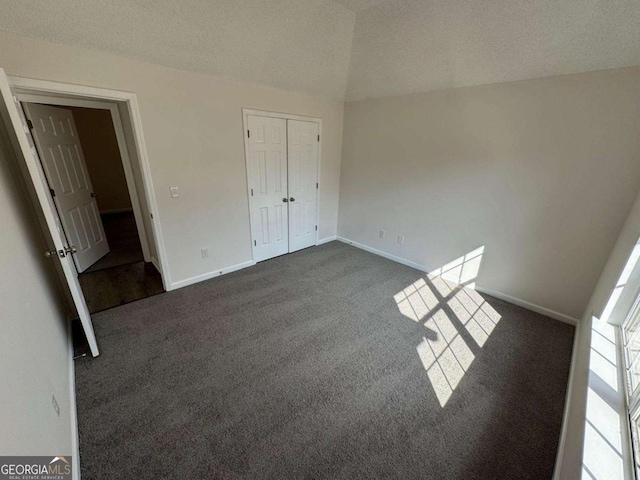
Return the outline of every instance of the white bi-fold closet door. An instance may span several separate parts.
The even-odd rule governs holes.
[[[319,135],[319,124],[314,122],[254,115],[247,115],[248,129],[248,177],[250,192],[251,224],[254,260],[260,261],[316,245],[317,218]]]

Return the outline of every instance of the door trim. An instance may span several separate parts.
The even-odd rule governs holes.
[[[58,103],[66,100],[75,102],[82,101],[94,104],[102,104],[104,109],[104,101],[112,102],[118,113],[123,106],[131,122],[131,127],[133,134],[133,143],[131,147],[135,149],[139,161],[143,184],[143,192],[149,207],[151,231],[144,234],[151,233],[155,241],[158,259],[150,258],[151,262],[159,268],[165,292],[172,290],[172,286],[162,229],[159,216],[155,191],[153,185],[146,144],[144,138],[141,117],[136,93],[70,84],[12,76],[7,76],[10,87],[14,95],[18,94],[54,97]],[[119,146],[122,140],[124,146],[124,131],[120,115],[114,123],[118,137],[118,124],[122,135],[118,140]],[[127,159],[131,160],[125,151]],[[146,237],[148,248],[148,238]]]
[[[250,191],[251,187],[249,149],[249,139],[247,134],[248,126],[248,117],[249,115],[309,122],[318,124],[318,130],[320,137],[320,141],[318,147],[318,161],[317,172],[318,184],[322,183],[321,178],[322,142],[323,137],[322,132],[322,118],[310,117],[293,114],[265,111],[246,108],[242,108],[244,149],[245,151],[245,164],[247,184],[247,197],[249,214],[249,218],[251,250],[251,259],[255,264],[255,251],[253,229],[253,216],[251,195]],[[317,188],[316,217],[318,224],[320,220],[320,188]],[[315,245],[318,246],[319,228],[315,234]]]
[[[124,130],[117,104],[110,102],[95,101],[80,99],[71,99],[45,95],[16,93],[16,96],[20,102],[61,106],[80,107],[110,111],[113,126],[124,171],[128,191],[132,206],[133,212],[145,262],[150,262],[151,258],[147,235],[144,225],[142,211],[133,173],[131,162],[127,149]]]
[[[27,135],[28,128],[23,112],[18,107],[4,69],[0,68],[0,113],[4,119],[8,140],[13,148],[19,168],[23,174],[26,185],[34,188],[27,188],[34,204],[41,207],[37,216],[46,236],[46,232],[50,232],[50,238],[45,238],[48,247],[59,251],[68,247],[66,240],[62,238],[62,233],[58,228],[58,220],[54,213],[55,209],[44,180],[44,172],[35,152],[35,147]],[[91,319],[75,270],[71,265],[71,260],[66,255],[56,262],[56,270],[63,275],[65,282],[69,287],[68,291],[79,317],[93,357],[99,356],[99,351],[96,338]]]

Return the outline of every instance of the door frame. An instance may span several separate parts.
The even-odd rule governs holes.
[[[318,160],[317,171],[318,185],[316,203],[316,220],[319,224],[320,214],[320,196],[322,145],[322,118],[310,117],[300,115],[274,112],[246,108],[242,108],[243,132],[245,155],[245,163],[247,183],[247,198],[249,210],[250,239],[252,260],[255,264],[255,251],[253,227],[254,223],[251,195],[250,191],[251,187],[249,148],[248,127],[248,115],[282,119],[303,121],[318,124],[318,133],[320,137],[318,144]],[[319,228],[315,233],[315,245],[318,245]],[[287,151],[287,163],[288,161],[288,149]],[[287,132],[287,143],[288,141],[288,130]]]
[[[63,107],[80,107],[110,111],[112,123],[115,133],[128,191],[132,206],[133,212],[145,262],[150,262],[151,258],[147,234],[144,225],[142,213],[130,158],[128,153],[125,139],[125,135],[117,105],[116,103],[79,99],[71,99],[45,95],[17,93],[16,96],[21,103],[26,103],[45,104]]]
[[[149,209],[151,232],[142,229],[143,233],[140,237],[145,260],[149,259],[159,271],[165,291],[171,290],[171,281],[162,230],[159,218],[156,196],[153,184],[146,145],[144,140],[141,117],[136,93],[114,90],[13,76],[7,76],[12,93],[21,101],[31,101],[37,97],[40,104],[45,97],[46,103],[70,106],[83,106],[92,105],[88,108],[110,109],[130,194],[134,191],[136,203],[132,195],[132,204],[136,218],[136,224],[143,223],[143,217],[139,202],[140,194],[144,195]],[[125,107],[123,111],[129,118],[132,134],[132,146],[135,150],[142,178],[142,192],[138,192],[133,179],[132,161],[129,155],[119,106]],[[149,234],[154,238],[158,259],[150,256],[148,238]]]

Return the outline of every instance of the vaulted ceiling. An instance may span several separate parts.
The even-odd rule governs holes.
[[[56,0],[33,0],[29,2],[3,1],[0,29],[53,42],[87,47],[172,67],[219,75],[338,100],[352,100],[533,78],[634,65],[640,65],[640,0],[211,0],[137,0]]]
[[[0,29],[57,43],[74,45],[105,51],[171,67],[224,76],[284,89],[336,99],[344,99],[355,16],[353,12],[329,0],[40,0],[1,0]]]
[[[350,100],[427,91],[452,87],[461,87],[636,65],[640,65],[640,0],[389,0],[357,14],[346,98]]]

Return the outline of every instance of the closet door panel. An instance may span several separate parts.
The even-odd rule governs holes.
[[[316,245],[318,177],[319,127],[318,123],[294,120],[287,120],[287,127],[288,159],[289,225],[289,252],[294,252],[311,246]]]
[[[287,122],[283,119],[248,115],[249,139],[249,176],[253,250],[255,262],[275,257],[289,252],[289,226],[287,160]]]

